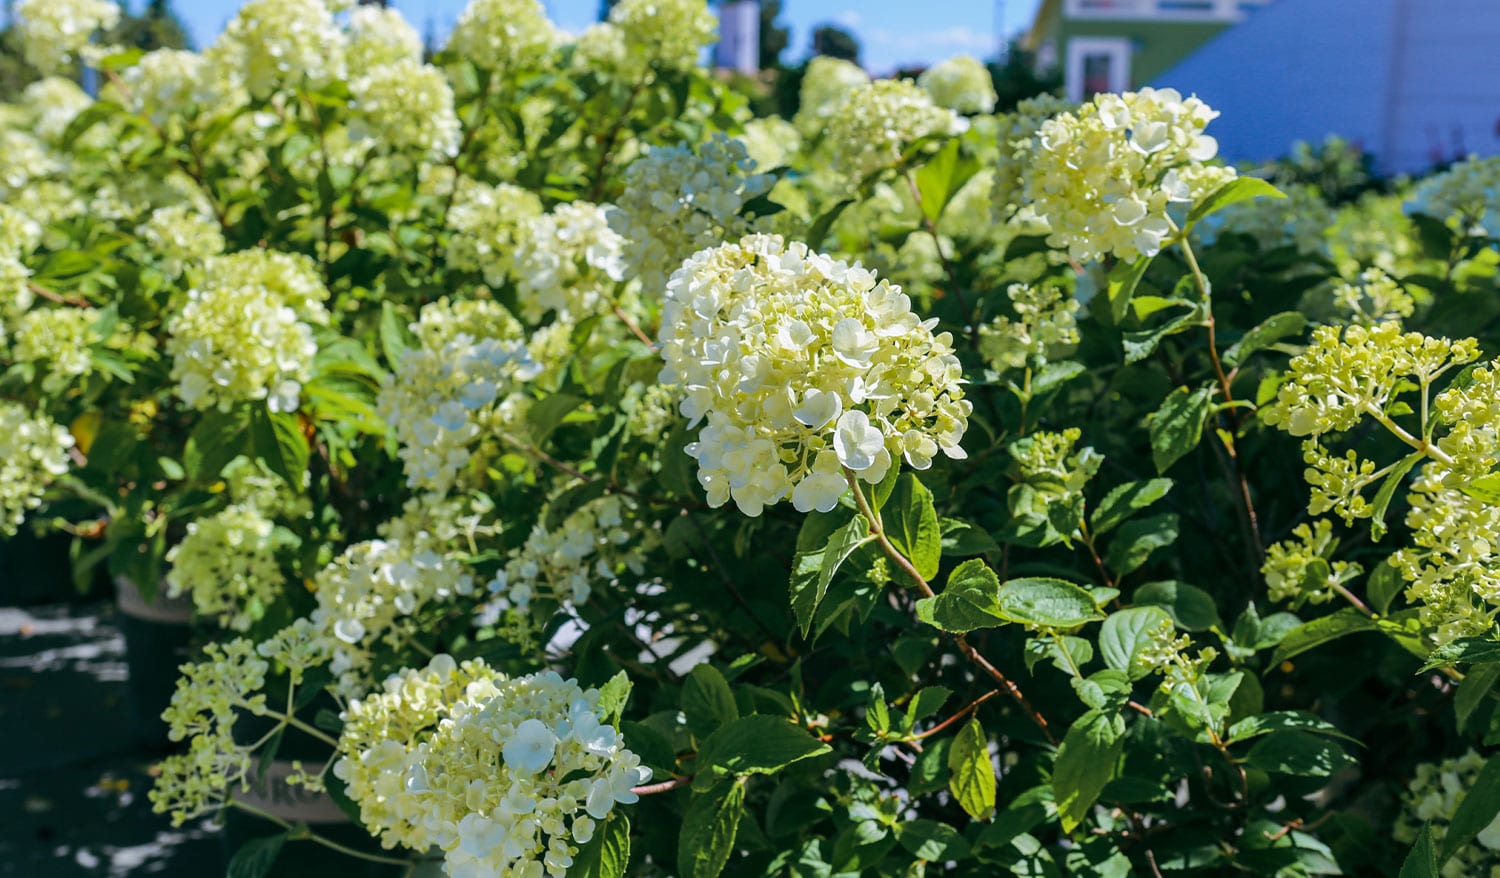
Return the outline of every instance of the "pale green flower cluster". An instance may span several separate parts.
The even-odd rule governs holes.
[[[680,71],[697,66],[702,49],[715,40],[717,32],[717,17],[709,11],[705,0],[620,0],[610,11],[608,22],[617,30],[628,60],[625,72],[630,79],[639,76],[646,67]]]
[[[460,16],[449,38],[447,49],[488,70],[538,67],[543,65],[559,38],[538,0],[472,0]]]
[[[754,235],[691,256],[669,282],[661,326],[662,383],[682,386],[681,412],[695,424],[708,420],[687,452],[699,462],[698,477],[713,507],[734,499],[743,513],[753,516],[789,495],[798,511],[831,510],[846,489],[845,469],[867,482],[878,483],[898,457],[923,470],[939,452],[953,459],[967,456],[960,445],[971,409],[961,390],[961,370],[948,333],[933,333],[936,320],[920,321],[901,290],[867,270],[768,235]]]
[[[462,134],[459,120],[454,109],[453,91],[442,71],[417,59],[403,58],[393,62],[368,68],[349,82],[352,116],[347,130],[351,143],[358,145],[368,144],[393,152],[409,150],[450,157],[457,153]]]
[[[870,85],[871,80],[868,74],[857,65],[845,60],[819,55],[809,61],[800,87],[798,112],[792,122],[804,135],[811,137],[820,133],[831,119],[837,106],[849,93]]]
[[[346,57],[351,71],[365,71],[376,67],[410,61],[421,62],[423,54],[423,43],[421,37],[400,12],[395,9],[379,5],[366,5],[360,4],[350,15],[348,27],[348,45]]]
[[[285,579],[276,556],[275,523],[252,504],[235,504],[209,517],[188,523],[184,538],[167,553],[166,560],[172,565],[165,579],[170,596],[190,594],[199,615],[217,619],[224,627],[245,632],[274,603],[284,584]]]
[[[58,146],[69,125],[81,112],[92,104],[93,100],[73,81],[54,76],[42,79],[27,86],[22,95],[22,106],[29,111],[32,122],[31,130],[33,134],[54,147]]]
[[[211,257],[221,254],[225,247],[225,240],[217,222],[190,205],[173,205],[156,209],[138,229],[137,233],[156,261],[157,267],[170,278],[179,278],[188,266],[196,266]]]
[[[1451,223],[1459,230],[1467,234],[1490,235],[1500,234],[1500,157],[1471,157],[1424,181],[1414,193],[1409,205],[1414,210]]]
[[[1141,650],[1136,660],[1150,672],[1162,677],[1161,688],[1163,692],[1183,692],[1188,702],[1202,700],[1188,691],[1194,690],[1208,668],[1218,656],[1218,651],[1211,646],[1200,648],[1194,656],[1188,653],[1195,643],[1188,634],[1178,635],[1171,619],[1165,618],[1147,632],[1148,642]]]
[[[716,133],[711,140],[694,148],[688,145],[652,148],[627,168],[624,192],[607,214],[610,227],[623,237],[622,253],[627,272],[638,278],[647,292],[662,290],[670,274],[691,254],[725,240],[739,237],[749,231],[749,223],[739,215],[745,203],[769,190],[774,179],[753,172],[755,165],[741,142]]]
[[[1399,283],[1379,268],[1369,268],[1361,274],[1357,283],[1339,282],[1332,291],[1333,302],[1335,306],[1349,322],[1369,326],[1388,321],[1399,321],[1412,315],[1415,309],[1415,300]]]
[[[651,776],[600,712],[599,693],[549,671],[511,679],[475,660],[460,664],[440,654],[423,671],[408,670],[387,680],[381,692],[351,703],[345,714],[334,775],[347,783],[350,797],[360,806],[362,822],[379,834],[383,846],[443,850],[447,875],[460,878],[506,875],[564,878],[582,844],[587,843],[617,805],[638,801],[633,789]]]
[[[1363,567],[1357,563],[1330,560],[1340,541],[1333,536],[1332,523],[1326,519],[1319,519],[1311,525],[1304,523],[1293,529],[1293,538],[1268,546],[1261,572],[1267,583],[1270,600],[1288,603],[1295,609],[1305,603],[1322,604],[1332,599],[1337,592],[1362,573]]]
[[[210,98],[204,82],[204,58],[195,52],[169,49],[158,49],[146,54],[135,64],[121,73],[121,80],[125,83],[127,104],[136,112],[145,114],[156,126],[165,126],[174,118],[189,118]]]
[[[984,63],[970,55],[957,55],[928,68],[918,77],[918,85],[927,92],[938,106],[966,115],[990,113],[994,108],[997,98],[990,72]]]
[[[610,309],[614,303],[613,289],[627,277],[623,251],[625,240],[611,228],[604,207],[586,202],[577,201],[558,205],[550,212],[533,219],[517,245],[516,271],[520,316],[529,323],[538,323],[548,311],[554,311],[559,321],[576,322]]]
[[[34,221],[39,221],[50,212],[40,212],[17,202],[42,179],[58,172],[63,168],[61,161],[37,138],[25,132],[9,128],[0,129],[0,195],[4,196],[10,207],[20,210]],[[44,193],[30,192],[30,201],[37,202],[51,201]]]
[[[1176,90],[1147,88],[1137,92],[1099,95],[1073,112],[1060,113],[1043,122],[1030,140],[1018,200],[1027,215],[1047,225],[1048,243],[1082,262],[1109,256],[1128,261],[1158,253],[1174,234],[1175,225],[1168,212],[1169,206],[1191,204],[1228,183],[1236,175],[1232,168],[1204,165],[1218,153],[1217,141],[1203,131],[1217,113],[1195,97],[1184,99]]]
[[[21,37],[23,53],[27,62],[45,74],[60,73],[68,69],[96,32],[113,28],[120,18],[120,6],[106,0],[20,0],[14,8]]]
[[[936,105],[924,91],[909,81],[885,78],[850,90],[830,108],[824,143],[834,168],[856,183],[880,170],[895,166],[909,147],[923,138],[958,134],[961,129],[960,119],[952,111]]]
[[[69,451],[75,442],[67,429],[17,403],[0,401],[0,536],[13,535],[21,525],[29,511],[40,506],[43,493],[55,479],[69,471]]]
[[[22,212],[5,204],[0,204],[0,345],[5,345],[10,325],[34,304],[34,295],[29,286],[31,273],[22,260],[33,251],[40,242],[42,234],[41,227]]]
[[[314,577],[314,590],[318,605],[310,617],[331,655],[330,668],[338,679],[339,688],[348,695],[364,691],[372,661],[372,651],[380,647],[401,648],[422,631],[417,614],[431,604],[474,593],[474,576],[459,562],[455,551],[464,532],[466,512],[458,501],[434,502],[412,499],[401,516],[381,526],[380,538],[353,544]]]
[[[1255,198],[1229,205],[1204,220],[1200,227],[1202,240],[1209,245],[1227,231],[1252,237],[1263,252],[1286,246],[1295,246],[1300,253],[1311,254],[1323,252],[1327,249],[1326,232],[1335,224],[1336,212],[1327,205],[1315,186],[1300,184],[1281,188],[1286,198]]]
[[[228,410],[239,402],[266,400],[273,411],[290,412],[299,408],[302,383],[308,380],[317,347],[311,325],[328,321],[322,302],[328,295],[308,257],[263,250],[250,250],[208,260],[199,286],[189,291],[184,306],[168,321],[166,351],[172,358],[172,374],[180,399],[191,408]]]
[[[453,302],[443,299],[423,307],[419,320],[410,326],[422,346],[405,351],[392,374],[383,381],[377,403],[379,414],[393,429],[409,487],[444,494],[456,485],[473,481],[465,477],[475,445],[496,426],[506,422],[504,407],[515,388],[537,375],[537,364],[530,358],[520,324],[497,303],[482,300]]]
[[[1412,545],[1401,549],[1390,558],[1409,584],[1406,594],[1409,600],[1420,603],[1421,618],[1436,643],[1444,643],[1460,637],[1485,635],[1493,630],[1500,613],[1500,508],[1445,485],[1446,468],[1434,461],[1424,466],[1408,494],[1409,509],[1404,522],[1412,530]]]
[[[242,88],[255,97],[265,97],[279,90],[293,89],[304,85],[315,88],[346,77],[345,41],[326,0],[248,0],[203,56],[216,76],[235,89]]]
[[[493,186],[466,178],[459,179],[447,220],[450,233],[447,243],[448,267],[462,271],[476,271],[483,274],[486,284],[497,289],[511,279],[514,270],[516,250],[531,221],[543,214],[543,203],[534,192],[504,182]]]
[[[15,324],[11,359],[16,363],[35,363],[42,376],[42,388],[50,393],[56,393],[94,371],[93,348],[105,340],[98,334],[100,315],[92,309],[63,307],[41,307],[25,313]]]
[[[756,167],[772,169],[784,166],[802,148],[802,135],[793,124],[778,116],[755,118],[746,123],[740,138],[750,159]]]
[[[1104,460],[1103,456],[1090,446],[1077,450],[1076,445],[1082,434],[1079,428],[1068,428],[1062,431],[1039,431],[1013,441],[1008,448],[1021,480],[1046,497],[1057,498],[1081,494],[1085,486],[1097,473]]]
[[[1038,367],[1046,361],[1049,352],[1059,347],[1077,344],[1079,340],[1076,317],[1079,306],[1077,300],[1058,287],[1049,285],[1011,284],[1006,291],[1016,317],[1001,316],[979,328],[979,352],[989,366],[997,372]]]
[[[1415,842],[1424,826],[1432,826],[1435,844],[1440,848],[1457,810],[1466,797],[1476,790],[1476,783],[1485,764],[1485,757],[1472,749],[1461,756],[1418,766],[1402,797],[1403,808],[1392,832],[1396,840],[1408,845]],[[1441,878],[1500,878],[1500,815],[1480,830],[1474,840],[1456,852],[1441,868]]]
[[[1342,275],[1353,276],[1372,265],[1396,276],[1401,276],[1415,271],[1420,254],[1412,220],[1402,211],[1402,196],[1367,193],[1357,203],[1343,206],[1338,212],[1336,221],[1324,237]]]

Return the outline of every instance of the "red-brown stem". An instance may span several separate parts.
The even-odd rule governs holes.
[[[649,348],[654,347],[654,342],[645,334],[634,320],[619,306],[617,305],[612,307],[615,314],[629,329],[639,340]]]
[[[63,295],[34,283],[27,283],[28,288],[32,293],[52,302],[80,308],[92,308],[92,304],[82,298]]]
[[[918,572],[912,564],[887,538],[878,516],[873,510],[859,485],[853,472],[845,468],[845,476],[853,492],[860,511],[867,520],[871,535],[875,538],[886,556],[915,582],[920,593],[927,598],[935,597],[935,593],[924,577]],[[1059,743],[1047,721],[1029,701],[1017,685],[976,650],[963,634],[952,634],[952,638],[962,654],[991,678],[1009,695],[1015,700],[1053,745]]]
[[[631,792],[639,796],[649,795],[672,791],[689,785],[693,779],[692,775],[671,778],[670,780],[632,788]]]
[[[950,717],[929,729],[912,737],[916,739],[923,739],[942,732],[965,718],[985,702],[1002,693],[1002,689],[993,689],[974,700]]]

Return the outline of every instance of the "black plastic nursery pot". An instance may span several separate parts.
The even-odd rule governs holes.
[[[70,537],[64,534],[52,534],[39,537],[23,527],[17,534],[0,542],[0,606],[31,606],[43,604],[73,603],[85,597],[74,586],[69,555]]]
[[[193,608],[190,598],[166,598],[164,584],[149,601],[134,584],[123,576],[116,579],[116,601],[120,624],[125,640],[128,677],[127,687],[131,703],[132,733],[139,746],[147,750],[162,751],[170,746],[166,726],[161,717],[174,692],[180,666],[191,658]]]

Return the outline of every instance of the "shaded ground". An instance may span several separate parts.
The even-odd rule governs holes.
[[[216,828],[205,821],[173,830],[166,819],[152,813],[147,798],[151,766],[159,754],[140,744],[128,690],[124,640],[114,608],[107,603],[0,608],[0,875],[33,878],[154,875],[205,878],[224,874],[224,856]]]

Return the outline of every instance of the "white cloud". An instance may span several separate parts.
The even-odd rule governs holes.
[[[995,48],[995,37],[991,33],[960,26],[941,29],[894,34],[884,29],[870,31],[869,38],[871,45],[897,51],[942,53],[940,52],[986,52]]]
[[[832,20],[841,27],[852,30],[859,28],[863,22],[863,16],[857,11],[851,9],[847,9],[837,14]]]

